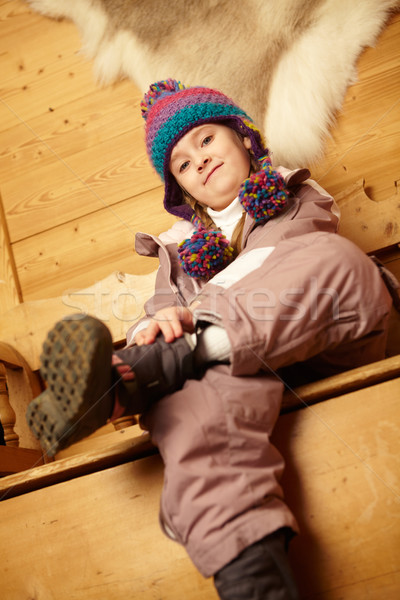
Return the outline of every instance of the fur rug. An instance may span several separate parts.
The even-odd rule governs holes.
[[[144,92],[153,81],[170,77],[178,79],[187,85],[205,85],[218,88],[229,95],[253,117],[264,132],[276,163],[291,167],[309,165],[321,155],[329,128],[341,106],[348,85],[356,80],[356,62],[363,48],[374,43],[392,10],[400,9],[400,0],[168,0],[27,0],[34,10],[50,17],[72,19],[81,31],[85,54],[94,60],[94,71],[99,82],[107,84],[121,77],[129,77]]]

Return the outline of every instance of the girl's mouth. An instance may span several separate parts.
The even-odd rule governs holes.
[[[220,164],[215,166],[208,174],[204,182],[204,185],[206,185],[210,178],[218,168],[222,166],[223,163]]]

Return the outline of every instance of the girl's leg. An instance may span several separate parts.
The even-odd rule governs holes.
[[[160,512],[160,520],[165,534],[183,544],[192,560],[201,573],[206,576],[214,575],[243,552],[248,547],[281,528],[298,529],[295,519],[285,503],[279,481],[284,467],[283,458],[269,440],[279,414],[283,389],[282,383],[276,378],[264,375],[249,378],[232,376],[228,365],[217,365],[208,369],[201,380],[188,380],[181,390],[165,397],[142,415],[141,420],[159,449],[165,464],[164,484]]]
[[[352,243],[339,235],[314,233],[282,241],[261,265],[256,255],[256,268],[251,268],[251,250],[237,260],[245,260],[246,270],[241,269],[236,282],[230,273],[230,278],[221,276],[221,283],[217,285],[210,283],[202,290],[202,303],[194,312],[198,321],[212,323],[225,328],[231,343],[231,372],[235,375],[252,375],[263,371],[268,372],[321,355],[333,364],[337,353],[337,367],[350,368],[383,358],[391,299],[376,265]],[[363,354],[351,352],[351,345],[362,343]],[[346,349],[348,363],[340,365],[341,348]],[[236,267],[234,262],[228,269]]]
[[[229,362],[232,349],[228,334],[224,328],[216,325],[209,325],[200,331],[194,338],[195,345],[194,356],[195,364],[204,367],[204,365],[213,363],[214,362],[225,363]]]
[[[59,450],[89,435],[109,420],[123,415],[140,413],[152,402],[171,392],[181,388],[186,379],[195,376],[192,346],[183,337],[168,345],[161,336],[156,343],[148,346],[136,346],[113,354],[111,333],[103,323],[91,316],[73,315],[58,322],[49,333],[43,347],[41,358],[41,373],[47,385],[46,390],[29,404],[27,411],[27,422],[49,456],[53,456]],[[123,361],[134,367],[134,374],[124,371],[125,365],[119,366],[115,363]]]
[[[188,381],[181,391],[166,397],[141,418],[164,458],[165,480],[161,504],[161,521],[167,534],[183,544],[194,563],[205,576],[214,575],[222,599],[249,598],[268,598],[264,586],[286,585],[285,598],[296,598],[291,582],[284,576],[278,578],[280,558],[267,559],[256,543],[283,527],[296,528],[294,519],[284,502],[279,482],[284,463],[268,439],[280,410],[282,384],[268,373],[289,364],[309,360],[319,354],[332,369],[350,367],[383,357],[390,299],[375,266],[359,250],[342,238],[318,234],[282,243],[274,258],[231,288],[206,287],[202,304],[197,313],[199,320],[222,326],[228,334],[232,348],[230,365],[219,365],[208,369],[201,381]],[[242,597],[233,595],[231,578],[242,569],[249,587],[245,589]],[[247,558],[259,553],[254,573],[249,573]],[[264,595],[256,596],[258,584]],[[282,551],[275,550],[276,557],[282,557]]]
[[[110,333],[103,323],[93,317],[82,315],[73,315],[58,322],[49,333],[43,347],[41,358],[41,372],[48,389],[30,403],[27,410],[28,425],[50,457],[59,450],[89,435],[108,421],[126,414],[140,414],[153,402],[168,394],[180,389],[188,378],[200,377],[205,363],[226,360],[230,351],[229,341],[224,330],[211,326],[204,336],[200,335],[198,350],[194,353],[196,340],[189,335],[169,343],[165,342],[163,336],[159,336],[154,344],[146,346],[135,346],[112,353],[112,341]]]

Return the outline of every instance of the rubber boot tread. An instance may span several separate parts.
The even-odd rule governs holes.
[[[47,389],[29,404],[27,412],[28,424],[48,455],[52,456],[60,449],[84,437],[105,423],[112,410],[111,377],[112,340],[107,328],[99,321],[89,316],[77,319],[66,319],[59,321],[49,333],[43,347],[41,358],[41,373]]]

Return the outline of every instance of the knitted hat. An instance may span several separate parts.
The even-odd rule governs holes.
[[[184,202],[181,189],[169,170],[171,152],[178,141],[191,129],[205,123],[216,122],[227,125],[244,136],[250,138],[252,151],[257,160],[267,153],[260,133],[249,116],[229,98],[219,91],[203,87],[186,87],[178,81],[172,79],[168,79],[152,84],[141,102],[142,115],[146,122],[145,129],[147,151],[151,162],[165,184],[164,206],[168,212],[186,220],[190,220],[194,213],[191,207]]]

